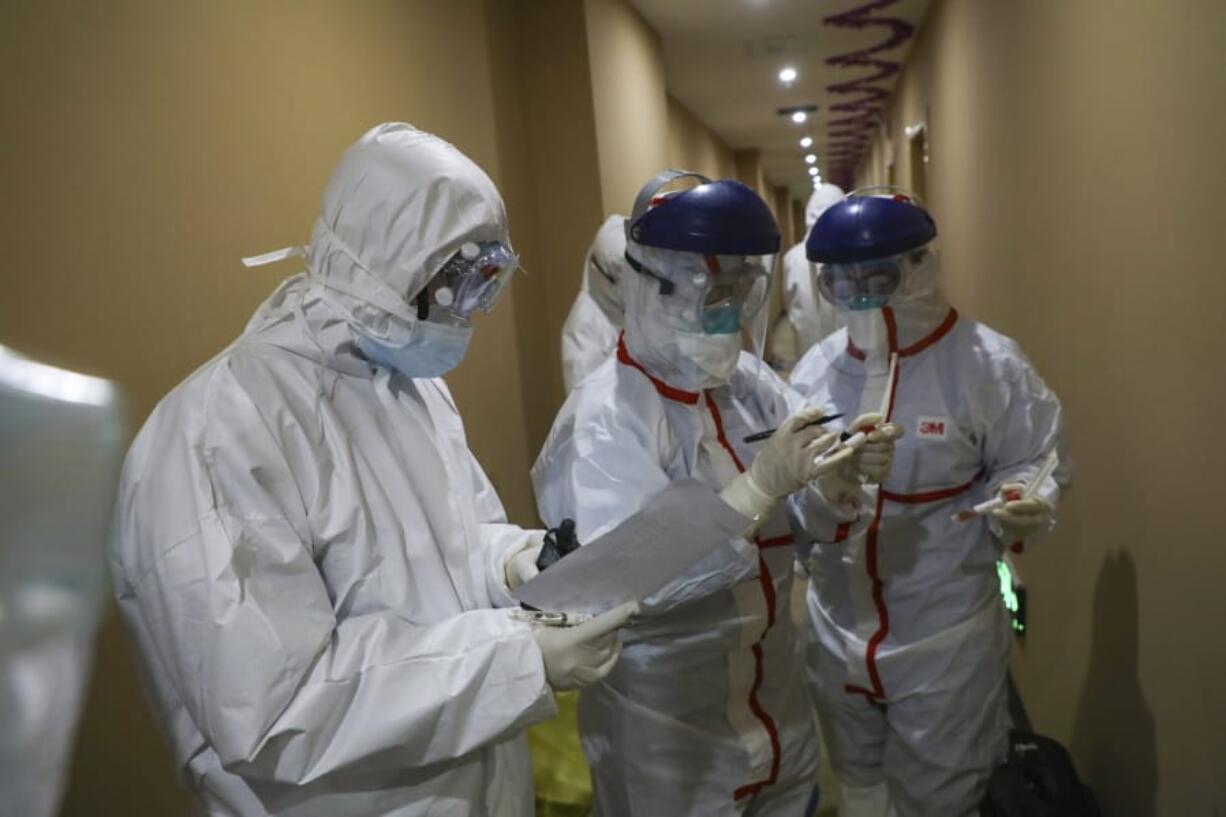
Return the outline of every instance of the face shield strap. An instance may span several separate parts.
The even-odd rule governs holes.
[[[662,296],[670,296],[674,293],[675,285],[672,281],[665,278],[647,268],[631,255],[628,250],[624,254],[625,259],[632,269],[636,272],[657,281],[659,286],[659,294]]]
[[[635,200],[630,216],[625,221],[625,233],[627,241],[631,240],[633,227],[640,218],[648,212],[659,190],[666,185],[674,181],[685,178],[692,178],[698,180],[699,184],[711,184],[711,179],[697,172],[677,169],[670,169],[660,173],[648,181],[640,190]]]

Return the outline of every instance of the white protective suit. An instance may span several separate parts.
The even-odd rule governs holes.
[[[805,239],[823,210],[845,197],[843,190],[835,185],[823,183],[811,194],[805,209],[806,235],[784,254],[782,263],[784,316],[794,338],[794,349],[784,349],[785,344],[777,342],[778,332],[772,336],[772,356],[784,369],[789,369],[811,348],[827,335],[836,330],[840,324],[833,307],[819,295],[814,282],[812,267],[805,254]]]
[[[849,416],[880,406],[886,386],[888,351],[897,351],[899,362],[889,420],[906,429],[884,487],[867,486],[859,520],[822,516],[823,505],[792,503],[798,522],[815,541],[809,561],[812,580],[807,601],[813,628],[807,664],[827,746],[847,800],[843,817],[882,813],[879,805],[860,809],[853,804],[881,801],[883,782],[888,784],[889,801],[899,816],[959,817],[977,814],[989,773],[1005,752],[1007,732],[1005,684],[1010,632],[999,594],[996,564],[1005,546],[982,516],[966,524],[951,521],[951,514],[992,496],[1003,482],[1028,482],[1062,438],[1060,404],[1013,341],[976,322],[961,319],[939,294],[935,253],[920,272],[919,296],[903,305],[843,314],[848,324],[807,353],[794,369],[790,382],[814,405],[828,406]],[[1054,511],[1068,470],[1066,465],[1038,491]]]
[[[788,610],[793,571],[793,540],[782,504],[759,529],[754,541],[734,540],[732,551],[713,554],[641,604],[641,614],[623,633],[622,658],[604,681],[582,690],[579,703],[581,737],[592,771],[597,816],[616,817],[749,814],[800,817],[810,804],[816,778],[817,746]],[[572,516],[581,542],[591,541],[633,514],[672,480],[693,477],[721,490],[751,463],[758,445],[742,442],[752,432],[776,427],[799,407],[798,397],[752,356],[742,352],[730,383],[700,392],[677,389],[657,377],[634,350],[645,334],[634,306],[628,306],[626,331],[616,353],[571,391],[533,468],[533,479],[541,516],[550,526]],[[639,303],[638,288],[655,282],[634,273],[622,281],[627,305]]]
[[[624,259],[625,245],[624,216],[614,215],[608,218],[599,229],[585,259],[585,269],[581,287],[562,330],[562,362],[564,383],[568,394],[576,384],[613,354],[623,322],[624,309],[617,281],[631,272]]]
[[[121,395],[111,382],[46,365],[0,346],[0,530],[0,817],[53,817],[60,812],[61,799],[67,786],[78,719],[83,709],[94,657],[94,637],[106,595],[105,544],[126,433]]]
[[[372,366],[354,349],[354,327],[375,335],[410,325],[415,311],[408,301],[465,241],[506,240],[504,205],[488,176],[446,142],[403,124],[376,126],[346,152],[329,183],[307,253],[308,272],[287,280],[262,306],[238,340],[171,392],[157,407],[129,451],[121,484],[112,565],[120,609],[136,643],[157,718],[173,746],[184,784],[197,795],[202,814],[369,817],[532,814],[530,761],[519,732],[556,711],[539,650],[527,624],[511,620],[503,573],[503,555],[523,545],[530,533],[507,523],[497,495],[466,445],[463,425],[443,380],[406,378]]]

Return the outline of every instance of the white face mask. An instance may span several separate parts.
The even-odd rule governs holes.
[[[421,321],[414,324],[408,341],[403,345],[397,346],[357,333],[355,342],[369,360],[377,365],[400,372],[410,378],[438,377],[454,369],[463,359],[472,334],[472,327]]]
[[[741,346],[740,333],[716,334],[673,332],[673,336],[677,351],[676,366],[690,370],[685,373],[691,385],[699,390],[728,383],[735,370]]]

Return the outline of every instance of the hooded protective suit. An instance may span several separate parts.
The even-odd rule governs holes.
[[[937,251],[930,245],[915,255],[896,293],[883,308],[839,311],[846,325],[809,351],[792,372],[791,383],[812,403],[852,415],[880,404],[887,387],[888,354],[899,354],[893,396],[887,419],[904,427],[891,473],[880,488],[868,485],[858,520],[823,515],[821,504],[793,505],[798,522],[815,542],[808,563],[812,579],[807,601],[813,629],[807,664],[828,750],[845,789],[844,817],[880,814],[887,783],[889,803],[901,817],[976,815],[990,771],[1003,756],[1006,738],[1005,683],[1010,634],[998,591],[996,564],[1006,546],[984,517],[958,524],[950,515],[994,495],[1004,482],[1029,482],[1062,439],[1061,406],[1014,342],[979,323],[960,318],[940,294]],[[1067,464],[1039,486],[1039,496],[1054,510],[1068,472]]]
[[[586,257],[584,277],[578,294],[562,330],[562,363],[565,388],[568,392],[585,376],[613,354],[623,322],[624,309],[618,282],[625,275],[630,273],[624,259],[625,246],[624,215],[609,216],[599,229]]]
[[[606,817],[646,815],[804,815],[813,795],[818,752],[789,612],[793,561],[792,538],[782,506],[765,520],[752,541],[737,538],[641,603],[639,618],[623,634],[622,658],[603,682],[582,690],[579,706],[581,737],[593,774],[596,814]],[[751,465],[759,445],[743,441],[751,433],[780,425],[798,406],[798,398],[753,356],[739,351],[739,333],[731,336],[731,366],[715,386],[712,377],[722,366],[712,358],[703,369],[692,355],[707,347],[685,347],[686,335],[666,326],[660,289],[683,292],[677,277],[665,288],[658,281],[668,264],[684,260],[679,254],[629,243],[644,272],[629,272],[622,280],[627,326],[616,353],[576,386],[559,414],[532,472],[541,516],[550,526],[574,517],[580,542],[591,541],[635,513],[671,481],[691,477],[720,490]]]
[[[307,254],[308,271],[288,280],[264,303],[239,339],[161,401],[130,449],[120,490],[111,564],[120,610],[136,642],[149,694],[187,786],[196,793],[202,813],[213,815],[531,815],[531,775],[520,731],[555,712],[541,654],[528,626],[494,607],[513,604],[504,585],[503,555],[524,545],[528,532],[507,523],[496,493],[466,445],[462,423],[443,380],[406,378],[373,366],[354,349],[355,332],[400,341],[415,329],[412,297],[465,241],[507,240],[504,207],[489,177],[451,145],[404,124],[384,124],[371,130],[346,152],[328,185]]]
[[[838,328],[839,322],[832,306],[819,296],[814,284],[812,267],[805,255],[804,243],[802,239],[784,254],[782,265],[783,286],[782,291],[785,322],[781,321],[772,335],[771,351],[772,359],[783,369],[789,369],[811,348],[823,338]],[[844,190],[832,184],[822,183],[811,195],[805,209],[806,235],[825,209],[843,198]],[[791,345],[782,339],[787,329],[791,330]]]

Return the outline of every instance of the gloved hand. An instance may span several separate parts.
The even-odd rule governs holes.
[[[509,589],[513,591],[539,573],[536,563],[541,552],[546,531],[532,531],[527,539],[516,549],[508,553],[504,558],[503,566],[505,583]]]
[[[817,475],[816,457],[831,448],[838,436],[819,425],[807,425],[823,417],[826,411],[819,407],[811,407],[800,411],[788,418],[766,442],[755,458],[747,472],[758,490],[776,500],[801,488]]]
[[[1018,483],[1006,483],[999,486],[998,495],[1008,501],[1001,507],[991,511],[993,526],[1004,543],[1024,541],[1049,524],[1051,519],[1051,509],[1043,500],[1037,497],[1023,498],[1026,486]]]
[[[740,475],[721,491],[721,498],[744,516],[755,518],[765,516],[779,499],[799,489],[815,477],[818,472],[817,457],[836,442],[838,436],[817,425],[807,425],[824,416],[825,412],[821,407],[813,407],[798,412],[785,420],[764,444],[746,472]]]
[[[554,690],[576,689],[598,681],[607,675],[618,659],[621,647],[617,631],[632,616],[638,613],[638,603],[628,602],[610,610],[582,624],[572,627],[537,626],[531,631],[543,655],[547,679]]]
[[[867,443],[860,449],[857,464],[859,475],[863,477],[865,482],[880,484],[888,476],[894,456],[896,440],[902,437],[905,433],[902,427],[893,423],[881,423],[880,414],[873,413],[860,416],[852,427],[856,429],[875,426],[874,430],[868,433]],[[862,421],[876,419],[875,423]]]
[[[820,493],[843,514],[852,515],[858,512],[863,482],[879,482],[888,474],[894,455],[894,440],[902,436],[904,430],[891,423],[884,423],[881,414],[873,412],[860,415],[846,428],[851,433],[864,432],[867,440],[855,449],[845,448],[819,462],[820,472],[816,480]]]

